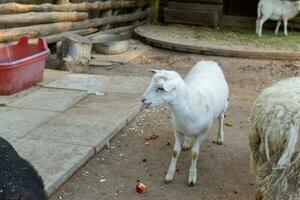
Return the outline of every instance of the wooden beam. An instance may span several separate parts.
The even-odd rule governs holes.
[[[52,35],[51,35],[44,37],[48,44],[56,43],[57,42],[63,40],[63,38],[67,35],[71,34],[75,34],[83,36],[89,35],[97,31],[99,29],[93,28],[88,28],[90,29],[85,29],[73,31],[66,32],[58,34]]]
[[[82,3],[75,4],[71,3],[63,4],[59,5],[49,4],[42,4],[38,5],[28,4],[29,5],[14,3],[0,4],[0,14],[13,13],[37,12],[72,12],[70,11],[84,12],[92,10],[102,11],[105,10],[124,8],[133,8],[146,7],[150,5],[150,4],[149,0],[141,0],[137,1],[117,1],[109,2],[111,1],[104,2]]]
[[[20,14],[5,15],[1,15],[0,20],[0,25],[17,24],[34,24],[51,23],[69,21],[80,21],[87,20],[88,18],[88,13],[80,12],[31,12],[30,13]]]
[[[124,32],[129,31],[140,25],[142,25],[146,23],[144,22],[137,24],[128,26],[124,26],[120,27],[107,30],[97,32],[86,36],[89,39],[93,41],[93,38],[95,38],[100,35],[103,34],[110,33],[114,33],[118,34]]]
[[[70,31],[89,28],[101,26],[102,25],[118,23],[128,22],[146,18],[148,12],[144,12],[122,15],[108,17],[102,18],[97,18],[83,21],[79,22],[61,22],[50,24],[46,24],[30,26],[14,28],[0,30],[0,42],[7,42],[11,41],[18,40],[20,36],[26,35],[32,38],[43,36],[51,35],[65,32]]]

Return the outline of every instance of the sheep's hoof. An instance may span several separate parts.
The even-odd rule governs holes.
[[[193,187],[196,183],[197,179],[197,171],[191,171],[190,169],[190,173],[188,174],[190,174],[188,179],[188,183],[189,187]]]
[[[194,187],[195,185],[196,184],[192,181],[187,185],[190,187]]]
[[[223,145],[223,141],[213,141],[213,143],[219,145]]]
[[[172,174],[168,173],[165,178],[164,183],[166,184],[170,184],[172,182],[174,175],[175,174]],[[175,172],[174,171],[174,173],[175,173]]]

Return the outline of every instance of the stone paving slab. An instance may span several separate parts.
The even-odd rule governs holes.
[[[18,93],[12,95],[8,95],[0,96],[0,103],[3,107],[4,106],[15,101],[20,99],[30,94],[35,91],[40,89],[40,87],[38,86],[34,86],[30,88],[22,91]]]
[[[12,144],[20,155],[31,162],[35,167],[43,179],[45,184],[45,188],[48,194],[52,193],[55,190],[75,172],[79,168],[95,153],[92,147],[73,145],[64,144],[60,143],[52,143],[48,141],[29,140],[23,139],[18,139],[14,141],[13,140]]]
[[[58,114],[57,112],[44,111],[28,109],[19,108],[5,107],[0,107],[0,135],[9,141],[23,136],[35,129],[37,127],[49,120],[51,118]]]
[[[57,112],[66,110],[67,109],[79,101],[87,96],[87,93],[82,91],[65,90],[57,89],[46,88],[42,88],[8,105],[9,106],[25,108],[32,109],[46,110],[53,111],[57,111]]]
[[[2,108],[0,105],[0,136],[2,136],[12,143],[19,153],[32,163],[44,179],[46,189],[49,195],[52,193],[92,156],[97,152],[129,122],[134,118],[139,111],[140,98],[148,83],[148,79],[135,77],[112,77],[93,75],[75,74],[65,73],[58,71],[45,70],[45,80],[39,86],[34,87],[12,96],[0,97],[0,102],[6,102]],[[105,92],[104,96],[89,95],[87,91],[92,91]]]
[[[30,139],[55,142],[78,145],[85,145],[95,147],[96,151],[99,151],[101,147],[105,144],[107,140],[113,136],[127,124],[127,120],[131,120],[136,115],[139,110],[139,102],[140,96],[136,96],[123,94],[111,94],[103,96],[90,96],[85,99],[64,113],[53,118],[46,124],[39,127],[29,134],[25,136],[26,139]]]
[[[106,83],[111,79],[111,77],[98,75],[82,74],[69,74],[55,80],[55,81],[48,83],[42,83],[42,86],[50,88],[54,88],[71,89],[75,90],[92,91],[97,91]]]
[[[45,69],[44,71],[44,75],[43,79],[41,83],[39,83],[39,85],[42,84],[49,83],[68,74],[72,74],[70,72],[66,71],[57,70]]]
[[[149,78],[142,77],[120,76],[114,76],[112,77],[95,75],[79,74],[69,74],[58,79],[50,83],[43,84],[44,87],[51,88],[63,88],[77,90],[83,90],[92,92],[111,93],[137,94],[143,93],[149,82]]]
[[[98,54],[94,53],[92,55],[92,60],[95,59],[93,60],[104,62],[123,63],[127,63],[132,60],[143,54],[151,48],[151,47],[148,46],[137,40],[130,40],[130,45],[128,51],[124,52],[126,53],[111,55]]]
[[[104,87],[99,89],[100,92],[109,93],[115,93],[134,94],[143,94],[143,93],[147,87],[150,81],[150,78],[146,77],[142,77],[122,76],[113,76],[110,81],[103,85],[103,86]]]

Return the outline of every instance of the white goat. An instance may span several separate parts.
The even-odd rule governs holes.
[[[256,173],[257,189],[256,200],[300,200],[300,130],[300,77],[292,78],[282,81],[263,91],[256,100],[253,107],[251,121],[251,132],[249,138],[249,143],[251,151],[251,163],[252,170]]]
[[[277,26],[275,30],[275,34],[277,35],[282,21],[284,22],[284,34],[288,36],[288,32],[287,28],[288,24],[288,20],[293,18],[299,13],[300,9],[300,1],[277,0],[260,0],[258,4],[258,8],[257,13],[258,16],[256,24],[256,32],[259,37],[263,36],[262,35],[263,24],[269,19],[277,21]]]
[[[188,182],[191,187],[196,183],[197,174],[197,170],[196,166],[199,153],[199,149],[202,142],[212,126],[213,120],[219,118],[219,130],[217,144],[222,145],[223,143],[223,128],[224,112],[226,111],[228,103],[227,101],[229,93],[228,86],[221,69],[217,63],[212,61],[201,61],[196,64],[184,80],[181,77],[176,71],[152,70],[155,74],[152,79],[151,83],[143,96],[142,103],[142,108],[156,107],[164,103],[168,103],[172,110],[172,121],[174,129],[175,141],[172,159],[169,169],[165,178],[165,183],[170,183],[173,179],[175,173],[177,160],[181,151],[184,135],[186,137],[183,145],[188,148],[191,144],[190,137],[196,137],[192,150],[192,160],[190,169]]]

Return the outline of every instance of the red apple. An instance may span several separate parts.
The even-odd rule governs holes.
[[[141,194],[146,192],[146,186],[142,183],[139,181],[138,180],[136,187],[136,192],[140,193]]]

